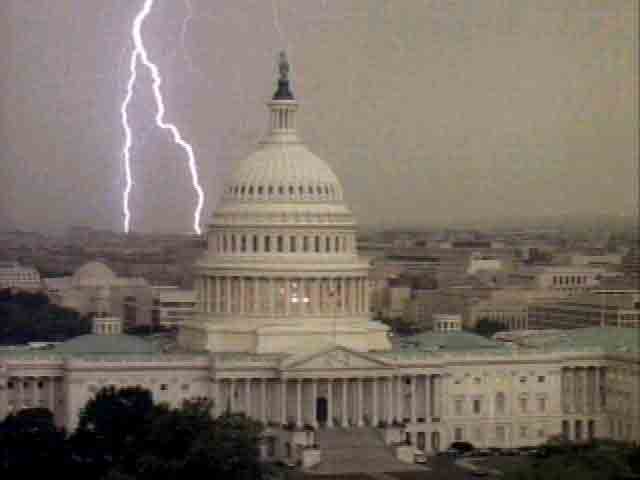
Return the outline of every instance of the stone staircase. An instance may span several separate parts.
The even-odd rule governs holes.
[[[320,463],[308,470],[309,473],[326,474],[389,472],[407,470],[424,470],[423,467],[404,463],[395,458],[392,449],[385,444],[379,431],[373,428],[363,427],[365,428],[321,428],[316,431],[316,442],[320,447],[322,458]]]

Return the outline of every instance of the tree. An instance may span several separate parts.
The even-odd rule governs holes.
[[[505,326],[501,323],[490,320],[486,318],[483,318],[479,320],[474,329],[474,333],[487,337],[490,337],[499,332],[505,330]]]
[[[15,478],[19,475],[28,478],[34,477],[41,474],[44,468],[50,471],[62,471],[68,467],[70,460],[70,453],[65,442],[66,434],[64,430],[56,427],[54,423],[53,415],[49,410],[41,408],[23,409],[18,413],[9,415],[0,425],[0,472],[6,474],[1,476],[8,478]]]
[[[81,411],[78,427],[70,440],[80,464],[92,471],[99,471],[119,464],[132,462],[131,457],[135,456],[141,443],[143,443],[154,408],[151,392],[140,387],[128,387],[120,389],[113,387],[102,388],[87,404]]]

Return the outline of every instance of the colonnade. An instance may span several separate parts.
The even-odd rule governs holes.
[[[443,411],[442,378],[438,375],[421,375],[351,377],[337,378],[300,378],[278,379],[256,378],[223,378],[213,380],[214,415],[218,415],[227,410],[244,413],[265,423],[286,424],[300,428],[304,425],[334,427],[376,426],[380,423],[406,422],[417,423],[430,421],[435,417],[441,417]]]
[[[606,406],[606,370],[598,366],[589,366],[585,367],[563,367],[561,376],[562,382],[562,408],[564,413],[571,414],[593,414],[600,413]]]
[[[6,381],[3,389],[0,389],[0,419],[11,413],[26,408],[44,407],[55,413],[57,396],[60,385],[57,381],[57,377],[41,376],[29,376],[27,377],[9,377]]]
[[[325,278],[267,278],[257,277],[211,276],[196,279],[196,287],[200,300],[198,304],[202,312],[223,315],[276,315],[280,316],[295,315],[306,315],[345,316],[366,314],[369,310],[369,299],[367,277]]]

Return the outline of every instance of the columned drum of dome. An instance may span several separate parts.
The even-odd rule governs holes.
[[[298,137],[296,129],[297,102],[290,89],[286,59],[281,55],[279,86],[268,106],[270,110],[269,132],[256,151],[238,165],[228,181],[220,204],[213,216],[207,232],[208,250],[196,265],[199,312],[181,330],[180,341],[186,347],[219,351],[266,353],[304,351],[335,344],[361,351],[390,349],[387,327],[369,318],[368,263],[358,256],[356,244],[356,223],[343,198],[343,189],[337,177],[326,163],[308,150]]]

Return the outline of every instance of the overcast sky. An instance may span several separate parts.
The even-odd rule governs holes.
[[[597,213],[635,215],[638,202],[638,0],[600,1],[570,0],[358,0],[158,0],[142,32],[150,55],[163,73],[168,119],[176,123],[194,147],[206,195],[204,224],[215,206],[225,178],[235,162],[250,153],[266,130],[267,112],[264,103],[274,91],[277,53],[283,47],[289,51],[295,93],[300,101],[299,130],[310,149],[327,161],[342,180],[348,201],[361,224],[454,224],[475,219]],[[121,152],[123,136],[119,113],[126,86],[131,23],[143,0],[0,0],[0,207],[0,221],[21,228],[62,228],[76,223],[121,230],[124,176]],[[146,72],[139,77],[130,111],[134,128],[132,218],[134,231],[189,231],[196,198],[190,183],[184,154],[165,133],[153,128],[154,110]]]

